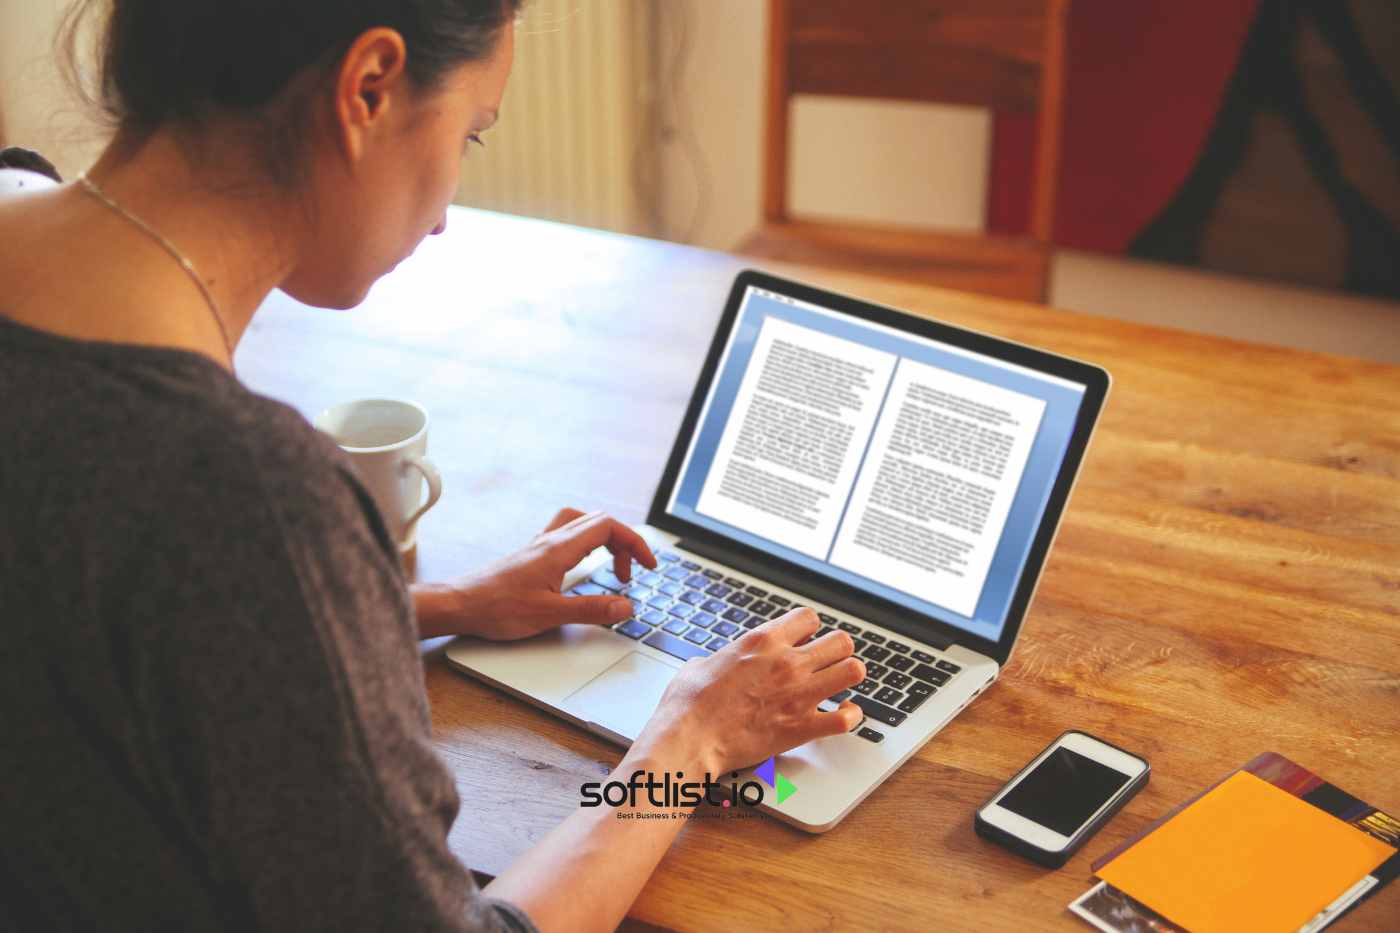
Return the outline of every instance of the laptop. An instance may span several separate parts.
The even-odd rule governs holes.
[[[736,782],[785,780],[782,792],[763,794],[763,810],[807,832],[823,832],[836,824],[995,680],[1012,651],[1111,381],[1103,368],[759,272],[743,271],[734,283],[641,533],[658,557],[657,569],[636,568],[626,584],[614,575],[607,552],[596,552],[565,579],[566,593],[624,593],[636,604],[633,617],[614,626],[571,625],[509,644],[461,637],[446,654],[455,668],[622,746],[636,739],[680,665],[719,652],[746,631],[801,605],[815,609],[825,631],[847,630],[868,667],[865,681],[823,703],[827,709],[849,696],[866,714],[856,730],[807,743],[740,775]]]

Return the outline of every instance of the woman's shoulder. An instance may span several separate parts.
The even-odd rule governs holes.
[[[312,426],[305,416],[291,405],[257,392],[220,370],[212,375],[208,389],[168,403],[173,407],[171,422],[180,425],[173,442],[188,445],[192,455],[183,463],[184,477],[197,483],[200,476],[219,477],[223,484],[271,505],[288,521],[313,526],[343,527],[346,522],[368,522],[371,532],[388,547],[377,510],[344,454],[330,438]]]
[[[288,404],[240,386],[232,392],[220,417],[227,419],[239,450],[257,475],[262,495],[279,504],[282,510],[305,521],[334,522],[333,528],[352,521],[367,529],[382,550],[396,560],[398,556],[375,503],[349,461],[333,440],[311,425],[303,414]]]
[[[244,489],[243,495],[255,498],[284,524],[283,532],[307,547],[325,547],[329,538],[337,539],[336,547],[348,547],[378,565],[383,557],[396,567],[398,560],[397,550],[373,500],[348,459],[331,438],[316,429],[300,411],[285,402],[263,395],[229,378],[220,391],[199,401],[202,415],[190,429],[198,438],[195,445],[222,462],[213,470]],[[237,500],[226,503],[229,508],[237,508]]]
[[[343,453],[292,406],[252,390],[211,360],[186,350],[80,341],[49,334],[0,318],[0,394],[8,401],[0,410],[0,426],[33,456],[35,490],[66,484],[92,504],[160,524],[157,515],[179,510],[222,515],[226,521],[241,511],[280,515],[289,530],[364,521],[378,538],[382,523]]]

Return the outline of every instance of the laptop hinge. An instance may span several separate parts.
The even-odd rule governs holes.
[[[955,640],[939,632],[935,627],[942,624],[918,615],[911,610],[902,612],[890,611],[865,601],[851,598],[839,592],[814,574],[799,574],[756,562],[724,546],[693,539],[677,541],[676,546],[724,564],[749,575],[767,581],[837,610],[874,623],[941,650],[949,648]]]

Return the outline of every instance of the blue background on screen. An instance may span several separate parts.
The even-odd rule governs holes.
[[[1069,442],[1084,391],[949,351],[915,338],[872,328],[853,318],[823,314],[759,294],[751,289],[742,306],[726,361],[712,388],[710,404],[668,511],[672,515],[777,556],[822,575],[859,588],[992,641],[998,641],[1028,553]],[[763,322],[769,316],[1045,400],[1046,407],[974,614],[967,617],[696,512],[696,507]]]

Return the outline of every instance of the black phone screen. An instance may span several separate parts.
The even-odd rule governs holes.
[[[1054,750],[998,801],[1000,806],[1065,836],[1070,836],[1129,780],[1130,776],[1062,746]]]

